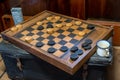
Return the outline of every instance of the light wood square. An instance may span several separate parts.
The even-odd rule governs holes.
[[[79,27],[75,25],[70,28],[74,29],[77,29]]]
[[[65,30],[62,34],[66,36],[70,34],[70,32],[66,31]]]
[[[53,47],[56,49],[59,49],[63,46],[59,44],[55,44]]]
[[[37,42],[38,42],[40,41],[34,40],[29,43],[35,46]]]
[[[35,39],[36,39],[40,37],[39,35],[34,35],[32,36],[34,40]]]
[[[33,30],[32,33],[34,34],[36,34],[40,31],[38,30]]]
[[[38,25],[34,25],[30,28],[37,29],[38,27]]]
[[[21,34],[26,35],[30,33],[30,32],[26,30],[22,32],[21,33]]]
[[[47,44],[49,40],[48,39],[44,39],[42,42],[45,44]]]
[[[56,56],[59,57],[60,57],[65,53],[59,50],[58,50],[54,53],[52,54]]]
[[[48,34],[44,34],[40,37],[46,38],[50,35]]]
[[[83,37],[82,37],[78,35],[79,36],[76,36],[73,38],[80,41]]]
[[[52,39],[57,43],[61,41],[61,39],[57,38]]]
[[[45,45],[41,47],[42,50],[47,51],[48,51],[48,49],[52,46],[46,45]]]
[[[73,38],[69,37],[66,37],[62,40],[64,40],[68,42]]]
[[[87,23],[86,25],[85,23],[80,26],[83,28],[87,28]]]
[[[73,47],[75,45],[71,43],[66,43],[65,46],[67,46],[69,48]]]
[[[78,33],[81,31],[75,30],[71,33],[78,35]]]
[[[55,32],[51,35],[55,37],[59,36],[59,33]]]

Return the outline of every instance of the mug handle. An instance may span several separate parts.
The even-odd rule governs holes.
[[[109,55],[108,51],[109,53],[109,49],[105,49],[106,53],[106,57],[110,56]]]

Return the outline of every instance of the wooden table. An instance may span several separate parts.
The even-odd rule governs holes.
[[[25,50],[34,55],[35,55],[40,58],[51,64],[68,73],[72,75],[79,69],[80,69],[81,66],[93,55],[96,49],[96,43],[98,40],[105,39],[109,38],[112,34],[112,29],[111,27],[103,26],[96,24],[92,24],[83,20],[78,19],[55,13],[49,11],[45,11],[43,12],[38,14],[34,16],[28,20],[21,23],[22,27],[22,28],[14,32],[14,30],[12,33],[11,28],[6,30],[7,31],[2,32],[2,35],[3,39],[7,40],[8,41]],[[80,39],[79,43],[75,44],[76,47],[76,44],[78,48],[82,50],[83,50],[84,53],[78,57],[78,59],[74,61],[71,60],[70,57],[71,54],[70,49],[68,50],[67,54],[64,54],[64,56],[57,56],[52,54],[50,54],[46,51],[43,49],[41,49],[37,48],[33,43],[32,45],[27,42],[24,42],[26,41],[20,39],[20,38],[15,37],[15,35],[17,35],[31,26],[33,26],[39,21],[44,20],[48,17],[52,15],[56,15],[59,16],[63,18],[72,19],[72,23],[76,21],[80,21],[81,23],[80,27],[81,26],[86,26],[91,25],[95,27],[95,29],[93,30],[81,39]],[[93,41],[91,45],[91,48],[88,50],[86,50],[82,48],[82,44],[84,43],[86,39],[91,39]],[[74,28],[74,26],[69,26],[70,28]],[[63,27],[66,27],[67,26],[66,24],[68,23],[65,23],[66,26]],[[74,36],[79,36],[77,35],[76,35]],[[54,23],[56,24],[55,21]],[[13,27],[15,27],[14,25]],[[62,34],[61,32],[60,34]],[[67,35],[66,37],[68,37]],[[59,53],[57,54],[59,55]]]

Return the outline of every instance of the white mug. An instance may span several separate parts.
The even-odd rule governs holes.
[[[104,57],[108,57],[109,56],[109,52],[110,44],[108,41],[104,40],[101,40],[97,42],[97,54],[100,56]]]

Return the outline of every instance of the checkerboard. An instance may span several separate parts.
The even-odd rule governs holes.
[[[35,46],[37,42],[42,42],[44,45],[41,47],[38,48],[41,49],[47,52],[48,54],[48,49],[50,48],[54,48],[55,50],[54,54],[53,52],[52,54],[58,57],[61,57],[68,53],[67,52],[63,52],[59,49],[63,46],[66,46],[68,48],[68,52],[73,46],[77,46],[77,43],[78,45],[83,38],[84,38],[94,30],[92,30],[87,28],[89,25],[78,20],[75,20],[70,18],[64,17],[57,15],[50,15],[43,19],[38,21],[32,25],[23,30],[14,36],[15,37],[23,41],[25,41],[25,38],[28,36],[30,36],[34,39],[28,44]],[[49,26],[50,25],[54,26],[53,27],[54,32],[51,34],[47,32],[47,26]],[[49,41],[52,40],[55,42],[55,45],[50,46],[49,44],[48,46],[48,41]],[[81,37],[78,33],[80,32],[84,32],[85,34],[82,36]],[[37,29],[41,26],[45,27],[43,28],[45,29],[39,30]],[[55,20],[55,16],[59,16],[60,19]],[[59,24],[63,26],[61,28],[55,26]],[[39,25],[36,23],[41,22],[41,24]],[[52,18],[51,20],[47,20],[48,18]],[[78,22],[79,22],[79,24],[75,24]],[[69,25],[70,23],[70,27]]]
[[[49,63],[66,72],[70,74],[74,74],[90,57],[93,53],[94,54],[96,43],[98,40],[107,38],[108,37],[112,34],[112,29],[109,27],[102,26],[97,24],[93,24],[89,22],[75,18],[67,16],[49,11],[44,11],[23,22],[8,29],[1,33],[3,39],[8,41],[17,46],[25,50],[41,59]],[[48,44],[50,41],[54,41],[55,44],[52,45]],[[37,42],[38,44],[39,42],[43,44],[42,47],[39,43],[39,46],[36,46]],[[86,42],[91,44],[86,47]],[[61,46],[63,50],[64,49],[63,51],[61,50]],[[51,52],[48,51],[51,50]],[[67,46],[67,51],[66,49]],[[94,29],[93,27],[94,25]]]

